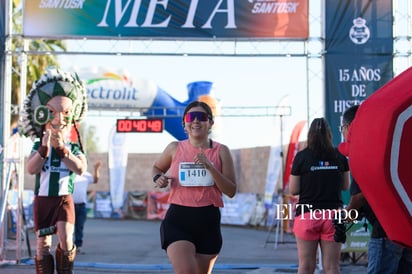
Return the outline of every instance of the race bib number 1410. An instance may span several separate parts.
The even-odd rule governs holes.
[[[196,164],[192,162],[183,162],[179,164],[179,183],[183,186],[210,186],[214,185],[214,182],[212,177],[209,171],[201,164]]]

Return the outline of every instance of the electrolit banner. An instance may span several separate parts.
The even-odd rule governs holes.
[[[127,162],[128,158],[128,152],[126,144],[126,135],[122,133],[117,133],[115,129],[116,128],[112,128],[109,141],[108,165],[109,167],[110,189],[110,194],[112,209],[112,215],[115,217],[122,217],[122,214],[124,202],[124,187],[126,179]]]
[[[182,140],[188,138],[182,126],[182,117],[184,109],[189,103],[196,100],[205,102],[210,106],[216,119],[217,125],[221,109],[220,103],[215,95],[213,82],[205,81],[192,82],[187,84],[188,94],[187,100],[183,101],[179,101],[170,94],[158,86],[155,82],[151,80],[129,75],[126,71],[118,72],[114,72],[108,71],[102,68],[83,68],[75,70],[84,83],[87,91],[88,109],[93,110],[112,110],[141,111],[143,115],[149,118],[161,118],[164,122],[164,129],[177,139]]]
[[[364,0],[341,0],[337,1],[325,1],[326,20],[325,69],[325,114],[332,129],[334,145],[341,143],[341,136],[339,129],[343,112],[352,105],[360,104],[370,95],[393,78],[393,29],[392,0],[378,0],[374,1]]]
[[[81,0],[52,1],[44,0],[30,0],[25,2],[23,11],[24,17],[23,33],[25,37],[82,37],[148,38],[152,37],[175,38],[280,38],[305,39],[308,37],[308,0],[206,0],[171,0],[167,1],[151,0]]]

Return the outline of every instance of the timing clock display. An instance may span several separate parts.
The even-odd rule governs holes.
[[[163,132],[163,126],[164,128],[163,119],[117,119],[117,121],[116,132],[121,133],[143,132],[152,133],[159,133]]]

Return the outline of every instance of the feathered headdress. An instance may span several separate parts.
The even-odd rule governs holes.
[[[54,67],[48,67],[45,73],[39,79],[34,82],[31,90],[25,99],[22,111],[21,112],[19,122],[19,133],[24,136],[33,138],[40,137],[44,126],[50,119],[49,109],[46,106],[47,102],[52,98],[56,96],[64,96],[70,98],[73,103],[73,115],[72,120],[75,122],[79,122],[86,116],[87,110],[87,96],[85,86],[76,73],[72,74],[65,72]]]

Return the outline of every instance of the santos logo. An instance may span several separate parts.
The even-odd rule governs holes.
[[[360,17],[357,18],[353,20],[353,25],[350,30],[349,35],[349,36],[353,43],[359,45],[364,44],[369,40],[370,36],[370,31],[366,24],[366,20]]]

